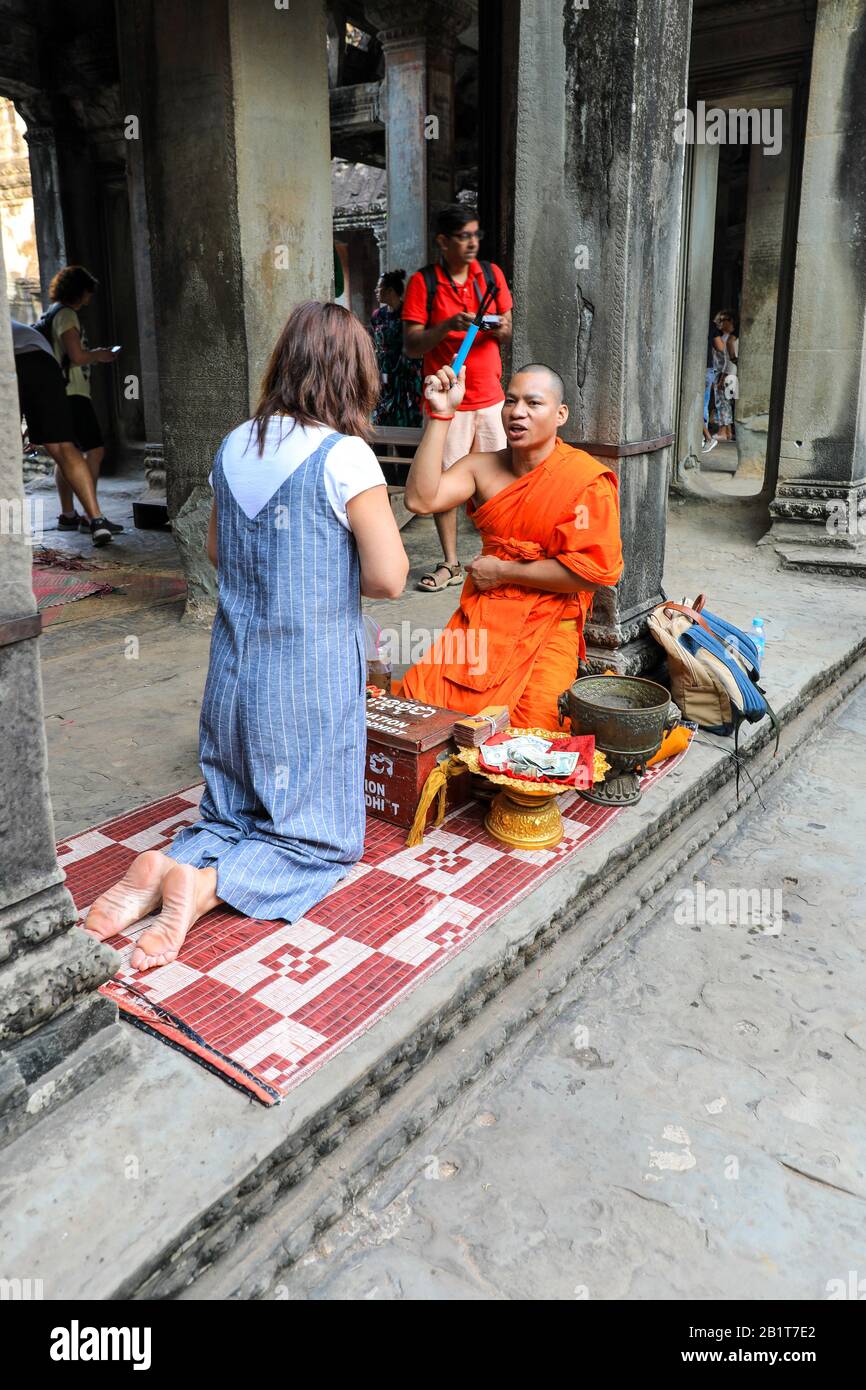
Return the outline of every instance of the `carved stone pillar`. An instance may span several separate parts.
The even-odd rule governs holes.
[[[54,128],[50,121],[46,102],[34,100],[18,102],[19,108],[27,126],[25,137],[28,145],[31,185],[33,194],[34,216],[43,307],[48,308],[48,288],[54,275],[66,262],[66,248]]]
[[[739,334],[738,397],[736,408],[736,440],[739,465],[765,469],[786,202],[791,164],[791,111],[790,92],[783,89],[767,99],[765,104],[781,112],[782,133],[780,150],[775,154],[767,153],[762,145],[753,145],[750,154]]]
[[[129,0],[140,36],[141,149],[145,171],[168,505],[188,584],[190,613],[209,614],[215,598],[215,574],[204,553],[212,496],[207,480],[221,437],[249,413],[269,354],[291,307],[302,300],[331,298],[333,277],[325,5],[311,2],[284,8],[238,0]]]
[[[144,470],[147,487],[134,509],[135,525],[151,526],[158,515],[167,521],[165,460],[164,456],[155,311],[145,167],[141,126],[143,66],[140,57],[145,31],[143,13],[138,5],[118,5],[116,9],[122,114],[126,138],[126,174],[129,208],[141,378],[141,391],[145,436]]]
[[[774,523],[768,536],[788,566],[866,574],[866,223],[866,125],[862,93],[864,45],[866,41],[866,0],[819,0],[813,50],[798,227],[788,370],[777,491],[769,510]]]
[[[124,126],[131,138],[125,139],[126,165],[133,261],[132,270],[135,286],[145,437],[148,442],[145,468],[150,488],[154,486],[147,467],[157,452],[162,468],[162,492],[165,484],[164,465],[162,458],[162,430],[155,314],[145,170],[141,129],[126,120],[130,116],[140,116],[142,106],[140,50],[144,38],[141,13],[137,6],[117,5],[117,19],[122,113]]]
[[[379,256],[379,272],[380,278],[387,270],[387,248],[388,244],[387,217],[373,221],[371,225]]]
[[[675,141],[675,112],[685,106],[691,10],[689,0],[623,0],[622,4],[559,7],[544,0],[521,0],[518,57],[514,261],[514,362],[546,361],[563,376],[571,416],[563,435],[609,461],[620,477],[625,570],[617,589],[599,593],[587,634],[591,668],[636,673],[657,663],[658,649],[646,632],[646,613],[661,600],[668,483],[673,440],[675,312],[683,189],[684,147]]]
[[[375,26],[386,57],[386,161],[388,184],[388,254],[385,269],[405,268],[409,274],[431,259],[430,223],[436,211],[454,199],[454,63],[458,33],[468,25],[474,9],[468,0],[427,0],[423,3],[400,0],[375,0],[366,6],[366,17]]]

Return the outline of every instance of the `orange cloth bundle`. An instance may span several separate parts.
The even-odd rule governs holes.
[[[683,751],[689,744],[694,733],[693,729],[680,725],[671,730],[666,731],[664,739],[658,752],[648,761],[647,766],[650,767],[670,758]]]

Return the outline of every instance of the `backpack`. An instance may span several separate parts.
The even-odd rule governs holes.
[[[54,302],[34,323],[32,327],[41,333],[46,339],[53,354],[54,353],[53,322],[57,315],[64,306],[59,302]],[[64,376],[68,383],[70,360],[68,356],[64,351],[60,366]]]
[[[739,730],[743,722],[756,723],[766,717],[770,719],[776,734],[776,752],[779,744],[780,727],[778,719],[759,684],[760,660],[758,649],[751,636],[706,609],[704,595],[699,595],[692,606],[668,602],[659,605],[648,617],[649,630],[666,653],[671,693],[685,720],[693,720],[709,732],[722,735],[734,734],[737,754]]]
[[[426,322],[424,327],[429,327],[436,292],[438,285],[435,264],[429,264],[421,268],[420,272],[423,278],[427,292]],[[485,279],[486,287],[493,289],[494,303],[498,306],[497,296],[498,289],[491,263],[481,259],[479,263]]]

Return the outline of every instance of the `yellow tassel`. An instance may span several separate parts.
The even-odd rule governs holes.
[[[458,756],[453,756],[436,765],[430,772],[422,790],[415,816],[406,841],[407,847],[415,847],[423,842],[427,812],[434,799],[438,796],[438,804],[434,820],[434,826],[440,825],[445,816],[448,778],[466,770],[466,766]]]

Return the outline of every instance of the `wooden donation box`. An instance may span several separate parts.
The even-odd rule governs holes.
[[[411,827],[419,799],[428,776],[441,756],[448,756],[456,751],[452,730],[459,713],[395,696],[382,696],[368,700],[366,705],[367,743],[365,778],[365,801],[368,814],[400,826]],[[466,773],[449,778],[447,789],[447,810],[463,804],[471,797],[469,769]],[[434,800],[428,819],[434,815],[437,804]]]

